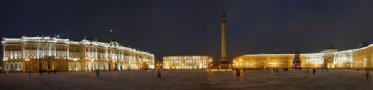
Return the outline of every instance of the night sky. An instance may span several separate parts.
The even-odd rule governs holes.
[[[304,52],[318,52],[332,45],[339,50],[357,48],[360,42],[373,42],[373,0],[111,0],[23,0],[0,0],[0,37],[42,36],[54,36],[59,35],[63,38],[68,38],[71,40],[80,40],[85,37],[90,40],[106,41],[115,40],[126,46],[137,49],[154,53],[158,59],[167,55],[209,55],[217,58],[220,53],[220,34],[219,25],[222,14],[226,11],[228,26],[227,30],[228,36],[228,54],[230,58],[245,54],[268,53],[293,53],[297,50]],[[113,29],[113,33],[108,32]]]

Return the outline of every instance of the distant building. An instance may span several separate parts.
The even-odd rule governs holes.
[[[166,56],[164,57],[163,58],[163,69],[208,69],[212,62],[212,57],[208,56]]]
[[[306,53],[300,54],[300,67],[303,68],[327,68],[350,69],[356,69],[373,68],[373,44],[361,48],[348,50],[340,51],[333,49],[327,49],[319,53]],[[248,55],[239,56],[233,60],[233,67],[236,68],[249,68],[253,69],[258,68],[289,68],[294,67],[293,59],[296,54],[250,54]]]
[[[65,39],[48,37],[22,37],[20,38],[3,38],[2,44],[3,46],[3,61],[4,71],[34,72],[41,71],[39,70],[48,71],[81,71],[104,70],[109,71],[114,70],[141,69],[154,69],[154,54],[149,53],[126,47],[120,45],[116,42],[105,43],[101,42],[84,40],[80,41],[70,41],[69,39]]]

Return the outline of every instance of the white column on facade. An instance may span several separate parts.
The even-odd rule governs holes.
[[[42,55],[41,53],[42,56],[40,57],[42,58],[46,56],[46,54],[48,54],[45,49],[46,49],[46,48],[48,44],[46,43],[42,43],[44,44],[41,44],[42,49],[41,47],[42,50],[41,51]]]
[[[96,48],[95,58],[98,59],[99,59],[98,56],[99,55],[98,48],[101,48],[97,46],[96,46],[95,50]]]
[[[42,43],[44,44],[41,44],[41,51],[40,49],[41,53],[41,57],[39,58],[43,58],[44,57],[46,52],[45,53],[45,48],[47,44],[46,43]]]
[[[111,49],[107,52],[109,52],[108,55],[108,60],[112,60],[112,52],[113,48],[108,48]]]
[[[57,57],[57,44],[55,43],[53,43],[54,52],[54,56]]]
[[[115,59],[115,50],[117,46],[116,42],[112,42],[112,47],[110,52],[111,54],[111,61],[114,61]]]
[[[364,62],[364,68],[369,68],[368,63],[368,59],[367,61],[366,55],[367,53],[363,50],[358,50],[363,53],[363,55],[359,54],[358,53],[358,57],[362,58]]]
[[[104,55],[105,60],[108,60],[108,47],[105,47],[105,55],[104,53],[105,57]]]
[[[53,56],[54,54],[54,50],[53,43],[49,43],[50,49],[50,56]]]
[[[40,45],[39,48],[39,54],[40,54],[39,58],[42,58],[44,55],[44,43],[40,44],[38,45]]]
[[[85,54],[84,59],[88,59],[88,53],[89,55],[88,50],[89,52],[88,47],[87,45],[84,45],[84,53],[85,51],[84,56]]]
[[[44,43],[42,44],[41,45],[41,51],[40,49],[41,53],[41,57],[39,58],[41,58],[45,57],[46,53],[45,50],[46,52],[45,48],[46,50],[46,45],[48,44]]]
[[[96,46],[93,46],[92,51],[93,51],[92,56],[93,59],[96,60],[96,52],[97,54],[96,50]]]
[[[6,49],[6,45],[7,44],[3,43],[3,59],[7,58],[6,52],[7,54],[8,52],[7,53],[5,49]]]
[[[96,49],[95,51],[96,47],[94,46],[93,45],[92,52],[93,52],[91,58],[94,58],[92,59],[96,60],[95,56],[96,54]]]
[[[88,58],[91,59],[93,58],[91,58],[92,56],[92,47],[90,45],[88,48]]]
[[[48,51],[48,47],[49,47],[48,43],[46,43],[42,45],[43,52],[41,53],[43,53],[42,58],[48,55],[50,53],[46,51]]]
[[[107,50],[108,54],[107,58],[109,62],[110,59],[111,61],[111,49],[113,48],[108,48],[108,52]]]
[[[367,68],[371,69],[372,67],[371,60],[371,55],[370,57],[371,53],[371,52],[370,48],[365,48],[367,49],[364,49],[365,54],[366,66]]]
[[[98,59],[98,47],[96,45],[95,50],[95,59]]]
[[[86,59],[86,55],[87,57],[86,53],[87,55],[86,46],[84,45],[80,47],[83,47],[82,51],[83,49],[83,59]]]
[[[112,58],[113,56],[112,61],[116,61],[117,59],[116,53],[116,49],[113,49],[112,52]]]
[[[41,58],[44,56],[44,43],[42,43],[41,45],[40,43],[39,50],[40,48],[39,52],[40,56],[38,57]]]
[[[37,53],[36,58],[39,59],[39,43],[37,43],[36,46],[37,46],[36,53],[36,55]]]
[[[66,44],[66,49],[67,47],[66,52],[67,55],[66,56],[67,59],[71,58],[69,56],[69,44]]]
[[[91,52],[91,58],[95,60],[95,56],[96,50],[95,52],[95,47],[94,46],[91,48],[92,52],[91,50],[92,54]]]
[[[47,43],[47,51],[46,49],[47,53],[48,51],[47,56],[51,56],[51,50],[52,52],[50,43]]]
[[[123,61],[124,60],[123,51],[124,50],[120,50],[120,60]]]
[[[14,57],[13,53],[14,54],[12,49],[9,49],[8,51],[7,49],[8,55],[8,60],[13,59],[13,55]],[[10,48],[12,48],[13,45],[11,44],[9,44]]]
[[[368,47],[367,50],[368,51],[367,56],[369,58],[367,58],[369,65],[369,67],[370,65],[372,69],[372,63],[373,65],[372,61],[373,57],[373,47]]]
[[[91,56],[91,48],[88,44],[86,48],[87,50],[87,59],[92,59],[90,58]]]
[[[22,48],[21,53],[22,51],[22,57],[23,59],[26,58],[25,51],[25,47],[26,43],[25,42],[21,42],[21,46]]]
[[[87,44],[86,47],[87,53],[86,51],[87,55],[87,59],[90,59],[90,48]]]
[[[48,52],[49,50],[48,56],[52,56],[53,54],[53,48],[52,43],[48,43],[49,49],[48,47]]]
[[[52,43],[48,43],[49,44],[49,48],[48,52],[49,50],[49,55],[47,56],[52,56],[53,55],[53,51],[54,51]]]

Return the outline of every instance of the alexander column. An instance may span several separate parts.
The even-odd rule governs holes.
[[[226,69],[230,68],[230,64],[228,59],[227,58],[226,40],[226,26],[227,28],[226,16],[224,12],[220,23],[221,35],[221,54],[219,62],[219,68],[222,69]]]
[[[225,34],[226,30],[226,24],[227,26],[226,21],[225,13],[224,12],[220,23],[221,35],[221,54],[220,61],[226,61],[227,60],[226,45],[226,32]]]

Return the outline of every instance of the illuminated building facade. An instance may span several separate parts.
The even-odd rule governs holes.
[[[355,49],[340,51],[329,49],[325,50],[319,53],[308,53],[300,54],[301,61],[301,68],[327,68],[348,69],[356,69],[373,68],[373,44],[370,45],[365,47]],[[293,60],[294,62],[294,56],[297,54],[253,54],[251,55],[245,55],[238,57],[233,60],[233,67],[236,68],[245,68],[249,69],[266,68],[292,68],[294,65]]]
[[[4,71],[34,72],[41,71],[39,70],[48,71],[83,71],[102,70],[109,71],[116,70],[118,71],[132,69],[154,69],[154,55],[150,53],[137,50],[119,45],[119,43],[115,42],[105,43],[101,42],[84,40],[79,41],[71,41],[68,39],[64,39],[52,37],[22,37],[20,38],[3,38],[2,44],[4,53],[3,62]]]
[[[212,59],[212,58],[208,56],[165,56],[167,57],[163,57],[163,69],[207,69],[210,65],[211,67]]]
[[[253,55],[246,55],[238,57],[233,60],[233,67],[236,68],[275,68],[279,67],[284,68],[290,68],[292,67],[292,63],[294,56],[294,54],[257,54]]]

